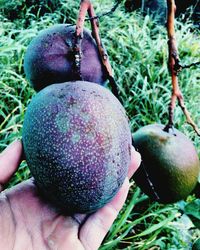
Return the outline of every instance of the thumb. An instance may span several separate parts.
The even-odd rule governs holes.
[[[6,148],[0,155],[0,184],[2,185],[8,182],[9,180],[16,171],[20,163],[21,162],[23,149],[21,141],[15,141]]]

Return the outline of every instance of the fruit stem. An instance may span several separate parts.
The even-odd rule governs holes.
[[[173,127],[174,122],[173,124],[174,111],[176,104],[176,100],[178,100],[178,103],[182,110],[186,118],[188,124],[190,124],[198,135],[200,136],[200,132],[197,126],[192,119],[189,112],[186,107],[184,101],[183,95],[179,87],[178,80],[178,73],[180,72],[181,68],[176,66],[181,64],[180,63],[176,42],[174,25],[175,17],[176,6],[174,0],[167,0],[168,12],[167,26],[168,36],[168,42],[169,56],[168,65],[172,80],[172,92],[171,101],[169,105],[169,120],[167,125],[165,129],[166,131]]]
[[[83,36],[83,31],[86,14],[90,4],[90,1],[82,0],[81,0],[78,17],[77,20],[75,34],[75,43],[73,48],[74,56],[74,72],[77,77],[77,80],[82,80],[81,73],[81,61],[82,55],[81,48],[81,44]]]
[[[107,76],[111,86],[113,94],[121,101],[118,91],[117,85],[115,80],[114,79],[112,69],[106,49],[105,49],[100,36],[99,27],[99,23],[98,18],[95,17],[95,14],[94,9],[92,4],[90,4],[90,6],[88,10],[88,15],[89,15],[92,28],[92,35],[94,38],[96,42],[100,56],[102,63],[107,73]]]
[[[94,38],[96,42],[98,50],[102,63],[107,74],[107,77],[110,83],[112,90],[113,94],[120,100],[120,97],[119,97],[117,85],[114,79],[110,62],[109,61],[108,55],[105,48],[104,47],[100,37],[99,30],[99,23],[98,18],[95,14],[93,6],[90,0],[81,0],[80,4],[80,8],[76,25],[75,42],[74,50],[75,60],[75,66],[76,72],[79,77],[81,77],[80,69],[81,57],[81,42],[83,35],[84,22],[85,20],[86,14],[88,11],[89,18],[91,23],[92,31],[92,35]]]

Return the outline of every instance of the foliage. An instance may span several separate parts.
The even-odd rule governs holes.
[[[167,68],[167,36],[165,27],[156,25],[149,16],[142,18],[136,13],[126,13],[122,4],[112,15],[100,18],[100,28],[103,41],[108,52],[123,103],[129,117],[132,131],[136,131],[140,127],[154,122],[166,124],[168,117],[168,104],[170,99],[171,89],[170,77]],[[37,35],[39,31],[56,23],[75,23],[78,7],[78,1],[61,0],[57,1],[50,0],[30,1],[9,1],[1,0],[0,5],[1,12],[0,19],[0,121],[0,150],[4,149],[7,145],[21,136],[21,130],[25,111],[34,93],[25,78],[23,67],[24,54],[31,39]],[[196,208],[199,204],[199,200],[192,194],[181,206],[181,203],[164,205],[153,202],[132,182],[131,189],[126,204],[112,227],[103,244],[101,249],[171,249],[178,249],[185,250],[191,249],[192,242],[200,236],[200,232],[197,227],[199,222],[199,212]],[[176,22],[177,38],[180,55],[183,64],[188,64],[199,60],[200,49],[199,38],[199,31],[194,29],[190,21],[184,24],[180,20]],[[199,69],[195,68],[184,69],[179,78],[186,104],[199,128],[200,126],[199,112],[200,104],[200,86]],[[193,140],[199,154],[200,150],[199,139],[191,128],[186,123],[181,110],[177,107],[175,111],[175,126]],[[18,171],[9,184],[11,186],[31,176],[24,161]],[[110,9],[114,1],[98,0],[94,2],[96,13],[100,13]],[[85,25],[90,28],[89,22]]]

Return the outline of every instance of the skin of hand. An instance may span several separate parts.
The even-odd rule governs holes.
[[[0,187],[1,191],[0,198],[0,249],[9,250],[45,250],[49,249],[58,250],[95,250],[99,248],[104,238],[125,202],[129,188],[129,180],[140,164],[141,160],[140,155],[132,147],[132,158],[127,177],[119,191],[112,201],[91,215],[77,214],[73,216],[65,216],[57,213],[54,208],[41,199],[32,178],[21,183],[10,189],[3,191],[3,185],[7,183],[11,177],[17,170],[22,160],[23,150],[21,141],[16,141],[7,147],[0,155]]]

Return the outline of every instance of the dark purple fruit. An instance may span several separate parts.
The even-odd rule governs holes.
[[[32,40],[26,52],[24,60],[24,68],[26,77],[36,91],[38,91],[51,84],[60,83],[67,81],[73,81],[79,79],[104,85],[106,78],[106,72],[102,65],[98,50],[95,41],[87,30],[84,30],[83,37],[81,45],[82,57],[80,65],[80,71],[81,75],[77,75],[75,68],[74,52],[75,36],[75,26],[59,24],[40,32],[38,36]]]
[[[157,200],[162,203],[172,203],[186,198],[193,190],[197,184],[200,167],[199,159],[196,150],[192,143],[184,134],[177,130],[166,132],[163,125],[154,124],[140,128],[133,136],[134,142],[141,155],[142,163],[140,167],[134,176],[136,182],[146,194],[148,194],[152,199]]]
[[[84,213],[89,213],[98,209],[111,200],[117,192],[122,184],[127,174],[129,164],[131,155],[131,134],[125,110],[115,96],[106,88],[94,83],[78,81],[51,85],[38,92],[29,105],[26,113],[23,128],[23,142],[26,159],[31,172],[40,191],[49,201],[62,210],[73,213],[77,212]]]

